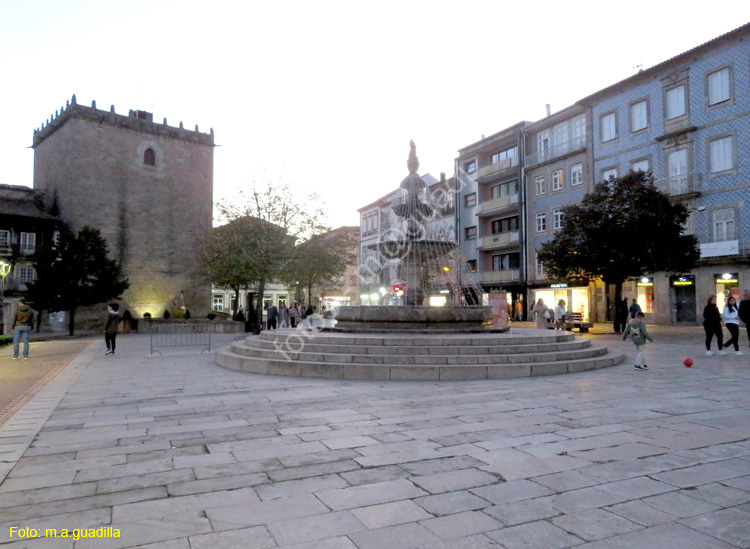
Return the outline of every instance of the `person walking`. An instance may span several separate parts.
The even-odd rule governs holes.
[[[750,342],[750,290],[745,289],[742,293],[742,298],[739,304],[739,308],[738,313],[739,318],[745,325],[747,332],[749,344]]]
[[[648,367],[645,361],[645,345],[647,340],[653,342],[653,339],[646,329],[645,316],[643,312],[638,311],[633,319],[628,320],[623,335],[623,340],[626,340],[629,336],[636,347],[635,369],[640,370],[647,370]]]
[[[305,311],[305,316],[307,323],[308,327],[313,327],[313,315],[314,311],[312,305],[308,303],[308,307]]]
[[[564,299],[560,299],[554,313],[555,326],[555,330],[565,330],[566,315],[566,311],[565,307],[566,303]]]
[[[732,344],[735,350],[735,355],[740,356],[744,354],[739,349],[739,345],[738,341],[739,335],[739,311],[734,297],[729,297],[723,311],[722,317],[726,326],[729,331],[731,336],[730,340],[724,343],[724,347],[729,348]]]
[[[728,354],[723,349],[723,334],[721,324],[721,315],[716,304],[717,299],[716,295],[712,295],[708,298],[706,307],[704,308],[703,315],[704,320],[703,324],[706,337],[706,356],[712,356],[715,354],[711,349],[711,343],[714,336],[716,337],[718,346],[718,355],[724,355]]]
[[[523,318],[523,306],[520,300],[521,299],[517,300],[516,301],[514,307],[514,321],[522,322]]]
[[[279,324],[279,328],[285,328],[289,327],[289,323],[290,315],[289,310],[284,302],[281,302],[280,307],[278,312]]]
[[[107,349],[105,355],[115,354],[116,344],[116,338],[118,331],[118,327],[121,320],[119,313],[119,303],[110,303],[108,307],[108,313],[105,325],[105,342]]]
[[[298,318],[300,313],[296,302],[293,302],[292,306],[289,309],[289,316],[290,325],[293,329],[296,327]]]
[[[542,298],[539,298],[537,302],[530,311],[530,313],[535,315],[536,325],[536,329],[546,329],[547,327],[548,321],[551,314],[549,311]]]
[[[12,327],[13,331],[13,351],[14,349],[13,359],[18,359],[19,355],[19,347],[22,340],[24,344],[23,353],[23,359],[28,359],[29,351],[29,345],[30,335],[34,320],[34,311],[28,305],[24,298],[19,300],[13,319]]]
[[[269,300],[266,305],[267,317],[267,330],[276,329],[277,325],[278,310],[276,306]]]
[[[641,312],[641,308],[639,304],[637,303],[637,299],[633,297],[632,302],[632,303],[629,308],[629,311],[631,318],[635,318],[637,313]]]

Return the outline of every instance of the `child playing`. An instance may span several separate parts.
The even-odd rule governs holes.
[[[643,312],[639,311],[627,322],[623,336],[623,341],[629,336],[635,345],[637,350],[635,362],[635,369],[640,370],[647,370],[648,368],[645,362],[645,349],[646,339],[653,342],[653,338],[648,333],[646,329],[645,316]]]

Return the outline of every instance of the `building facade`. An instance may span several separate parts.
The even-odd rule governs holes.
[[[208,312],[210,286],[196,282],[193,248],[195,230],[210,227],[212,222],[214,130],[207,133],[167,125],[166,119],[160,124],[154,122],[152,113],[131,110],[127,116],[116,114],[113,106],[107,111],[78,104],[74,95],[72,100],[34,133],[34,187],[46,192],[59,212],[60,218],[76,232],[86,225],[98,229],[106,239],[112,257],[119,260],[131,286],[123,295],[123,306],[137,316],[146,312],[155,314],[167,308],[183,291],[187,308],[195,314]]]
[[[524,145],[523,132],[530,122],[521,122],[459,150],[459,155],[455,161],[456,178],[458,185],[456,216],[458,226],[457,235],[461,251],[468,261],[470,270],[476,273],[482,289],[486,292],[505,291],[511,294],[513,302],[520,301],[527,310],[525,283],[528,270],[527,254],[524,247],[526,227],[523,169]]]
[[[585,195],[593,189],[595,179],[592,168],[591,120],[590,109],[575,104],[524,128],[525,149],[524,168],[528,226],[525,239],[528,261],[527,291],[530,304],[542,298],[547,306],[554,306],[561,299],[565,300],[567,311],[581,313],[584,322],[597,322],[605,320],[606,304],[604,297],[604,286],[601,281],[591,280],[576,281],[552,279],[537,258],[537,254],[543,244],[553,239],[556,232],[563,228],[565,206],[581,201]]]
[[[37,279],[35,264],[41,251],[59,243],[60,233],[58,229],[59,222],[56,216],[51,213],[51,204],[45,193],[24,186],[0,185],[0,284],[2,284],[2,298],[0,302],[0,333],[11,334],[9,321],[15,309],[15,298],[23,296],[27,289],[27,285]]]
[[[700,266],[686,273],[653,273],[624,285],[625,296],[637,298],[649,322],[659,323],[676,322],[693,323],[702,321],[701,312],[709,296],[715,294],[721,309],[730,294],[739,299],[740,289],[750,287],[750,164],[747,160],[750,142],[750,26],[746,25],[580,100],[579,105],[591,109],[593,124],[593,172],[597,181],[619,176],[630,170],[652,172],[657,187],[676,201],[683,202],[691,213],[685,231],[697,237],[700,247]]]

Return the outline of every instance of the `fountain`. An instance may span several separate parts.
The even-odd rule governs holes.
[[[441,209],[434,204],[434,196],[427,197],[425,184],[417,174],[418,162],[413,141],[407,164],[410,172],[401,184],[401,201],[392,208],[398,227],[381,227],[380,240],[372,248],[378,268],[369,273],[378,285],[395,282],[404,289],[399,306],[389,303],[343,307],[339,310],[336,327],[320,330],[309,328],[272,330],[236,342],[216,352],[216,363],[226,368],[253,373],[291,376],[367,380],[447,380],[494,379],[570,373],[616,365],[623,361],[624,356],[588,339],[578,338],[571,332],[528,329],[511,331],[493,326],[491,309],[481,305],[482,290],[475,282],[455,243],[448,239],[436,238],[427,229]]]
[[[403,303],[399,306],[386,306],[378,305],[342,307],[338,313],[336,326],[327,330],[335,332],[375,332],[386,331],[474,333],[481,332],[503,332],[509,328],[493,326],[491,308],[480,305],[481,291],[454,241],[429,238],[427,227],[439,217],[439,208],[427,202],[425,184],[417,172],[419,166],[415,145],[412,140],[407,165],[410,172],[400,185],[402,193],[401,200],[391,208],[402,226],[383,230],[380,241],[375,247],[377,265],[382,267],[396,260],[399,272],[398,281],[404,288]],[[428,298],[437,299],[437,305],[425,303]],[[367,278],[367,273],[362,273],[361,278]],[[373,278],[380,273],[369,273]]]

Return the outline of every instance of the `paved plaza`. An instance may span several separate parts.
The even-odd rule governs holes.
[[[98,547],[209,548],[387,549],[410,548],[666,548],[693,549],[750,547],[750,357],[744,332],[741,339],[745,356],[704,356],[701,327],[672,331],[655,327],[656,342],[647,348],[649,371],[633,370],[634,345],[604,331],[587,336],[626,352],[626,362],[610,368],[567,375],[501,380],[406,382],[345,381],[267,376],[229,371],[214,364],[212,355],[184,348],[150,356],[149,335],[120,335],[116,356],[104,356],[104,342],[98,340],[77,355],[0,428],[0,547],[85,548]],[[97,529],[98,537],[60,537],[64,529]],[[37,529],[38,537],[21,538],[13,528]],[[228,344],[234,336],[222,335],[213,344]],[[696,361],[691,369],[681,365],[687,355]],[[47,529],[56,529],[58,538],[44,537]],[[5,349],[0,369],[11,362]]]

